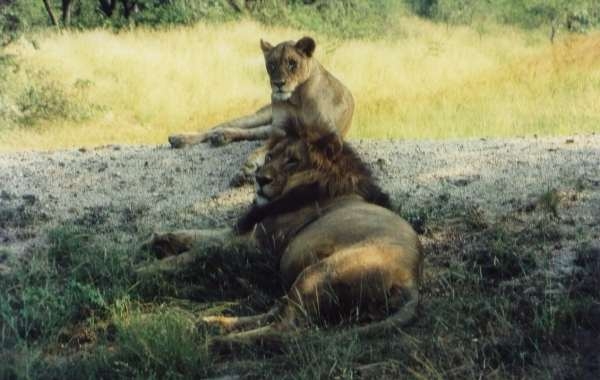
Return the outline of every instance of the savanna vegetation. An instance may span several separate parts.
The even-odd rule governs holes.
[[[0,3],[0,150],[50,149],[120,143],[165,143],[169,133],[199,130],[254,109],[268,101],[269,91],[258,39],[262,37],[274,42],[311,33],[317,40],[317,58],[351,89],[358,103],[350,138],[462,138],[467,137],[571,134],[598,131],[600,120],[600,4],[594,0],[506,0],[494,2],[470,0],[340,1],[281,0],[87,0],[59,1],[10,0]],[[212,355],[206,345],[213,332],[198,324],[199,314],[262,312],[281,292],[269,258],[235,247],[199,246],[201,259],[179,276],[140,276],[134,268],[150,256],[138,247],[153,227],[137,221],[135,209],[110,229],[102,210],[90,209],[89,215],[47,232],[47,241],[19,259],[0,246],[0,264],[9,263],[11,271],[0,271],[0,379],[159,378],[197,378],[240,374],[250,378],[403,378],[424,379],[503,378],[578,379],[599,374],[597,343],[600,335],[600,253],[590,229],[559,218],[571,198],[593,191],[585,182],[566,195],[550,189],[528,204],[507,207],[505,214],[492,218],[473,205],[452,203],[442,194],[415,210],[397,209],[421,235],[428,255],[422,312],[415,324],[390,336],[359,339],[349,327],[315,328],[284,345],[282,353],[249,348],[230,357]],[[24,228],[45,217],[26,204],[15,208],[0,207],[0,227]],[[574,247],[575,261],[557,276],[555,250],[562,244]],[[226,250],[232,261],[219,261],[221,250]]]
[[[150,226],[144,224],[143,209],[129,211],[115,226],[104,209],[90,209],[86,215],[49,232],[48,247],[37,249],[21,261],[8,260],[13,270],[0,276],[0,344],[0,379],[156,378],[197,378],[230,375],[252,378],[312,379],[393,378],[425,379],[504,378],[574,379],[593,378],[598,374],[597,341],[600,331],[600,253],[591,230],[564,221],[574,218],[569,205],[591,195],[594,188],[585,182],[566,191],[549,190],[524,203],[517,203],[495,218],[482,209],[442,194],[416,209],[397,209],[421,235],[427,255],[422,310],[418,320],[408,328],[385,335],[359,338],[351,326],[336,326],[309,329],[273,351],[265,348],[247,348],[218,356],[208,350],[209,337],[217,333],[200,323],[200,316],[218,313],[249,314],[266,310],[282,292],[275,270],[276,265],[267,255],[231,244],[225,246],[209,244],[196,247],[198,258],[185,272],[138,274],[135,267],[151,257],[139,248],[142,236],[147,235]],[[575,259],[562,265],[556,248],[562,246],[573,247]],[[25,227],[36,224],[29,204],[18,220]],[[2,214],[1,224],[16,223]],[[124,238],[129,233],[140,239]]]
[[[73,1],[66,22],[57,3],[50,1],[58,27],[52,27],[42,1],[13,2],[0,8],[5,45],[0,62],[0,150],[41,149],[114,143],[164,143],[170,133],[205,129],[226,119],[252,111],[269,100],[267,77],[258,44],[259,37],[275,42],[308,34],[314,35],[318,43],[317,58],[347,85],[356,97],[357,107],[351,137],[400,138],[434,138],[563,134],[595,131],[600,115],[598,99],[600,86],[600,35],[595,31],[599,18],[599,7],[595,1],[505,1],[495,5],[468,1],[443,1],[375,2],[346,0],[337,2],[263,1],[228,1],[112,2],[115,10],[108,16],[101,3]],[[125,16],[124,4],[135,3],[135,11]]]

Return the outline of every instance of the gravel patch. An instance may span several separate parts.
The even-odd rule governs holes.
[[[257,143],[240,143],[218,148],[203,145],[175,151],[167,146],[108,146],[99,148],[45,152],[0,153],[0,246],[4,257],[21,255],[44,243],[46,231],[57,226],[74,223],[96,228],[100,232],[115,231],[122,240],[141,240],[154,229],[192,228],[229,225],[251,201],[253,187],[231,188],[228,183]],[[353,140],[352,144],[371,167],[398,208],[404,211],[424,207],[450,207],[468,204],[477,207],[490,219],[499,217],[509,210],[535,208],[535,198],[554,188],[567,200],[561,204],[560,219],[586,230],[593,239],[600,239],[600,135],[553,138],[529,138],[446,141],[415,141]]]

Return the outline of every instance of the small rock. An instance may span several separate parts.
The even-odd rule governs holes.
[[[567,144],[571,144],[574,143],[575,140],[572,138],[568,138],[570,139],[566,139],[565,143]]]
[[[35,195],[31,194],[25,194],[21,197],[26,201],[26,203],[31,205],[35,203],[37,199]]]
[[[462,187],[466,186],[475,181],[480,179],[480,175],[472,175],[470,176],[464,176],[452,179],[448,179],[450,183],[456,186]]]
[[[85,147],[82,147],[77,150],[81,153],[83,153],[87,152],[87,149]]]
[[[8,266],[4,264],[0,264],[0,277],[3,276],[9,275],[12,271],[12,269]]]

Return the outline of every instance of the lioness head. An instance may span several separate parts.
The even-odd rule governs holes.
[[[283,42],[275,46],[261,39],[260,44],[262,50],[264,54],[267,71],[269,75],[272,91],[272,101],[285,101],[289,99],[296,88],[307,80],[311,74],[312,62],[312,56],[315,49],[315,41],[309,37],[304,37],[296,42],[292,41]]]
[[[328,175],[335,159],[342,150],[342,139],[335,133],[331,133],[311,142],[307,139],[292,135],[288,135],[276,141],[272,141],[265,157],[264,165],[258,169],[255,175],[256,205],[263,205],[284,194],[289,190],[298,186],[318,181]]]

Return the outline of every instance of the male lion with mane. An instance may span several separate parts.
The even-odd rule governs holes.
[[[298,120],[301,125],[330,133],[335,131],[343,138],[350,128],[354,107],[354,100],[349,90],[320,64],[313,56],[316,46],[315,41],[310,37],[304,37],[297,41],[286,41],[274,46],[261,39],[260,45],[264,55],[266,67],[269,76],[272,91],[270,104],[259,109],[256,113],[222,123],[203,133],[173,135],[168,138],[172,147],[178,148],[208,141],[215,145],[222,145],[233,141],[248,140],[262,140],[281,135],[285,124],[291,119]],[[261,148],[251,154],[234,184],[243,182],[249,176],[262,164],[266,148]]]
[[[388,204],[387,195],[381,191],[367,167],[348,144],[344,144],[335,132],[313,140],[288,128],[286,136],[270,141],[264,165],[256,171],[256,199],[249,211],[240,218],[234,229],[180,231],[153,235],[147,244],[154,251],[172,256],[144,267],[144,271],[171,270],[186,266],[195,259],[189,251],[195,243],[218,238],[222,243],[235,241],[262,249],[277,257],[280,275],[287,293],[274,308],[264,314],[243,317],[211,316],[202,318],[205,323],[219,326],[229,334],[214,338],[212,348],[219,350],[242,344],[274,344],[285,336],[309,324],[346,321],[370,322],[357,328],[359,334],[371,334],[406,324],[414,318],[419,302],[419,287],[422,277],[423,257],[422,248],[416,233],[408,223],[396,214],[378,204]]]

